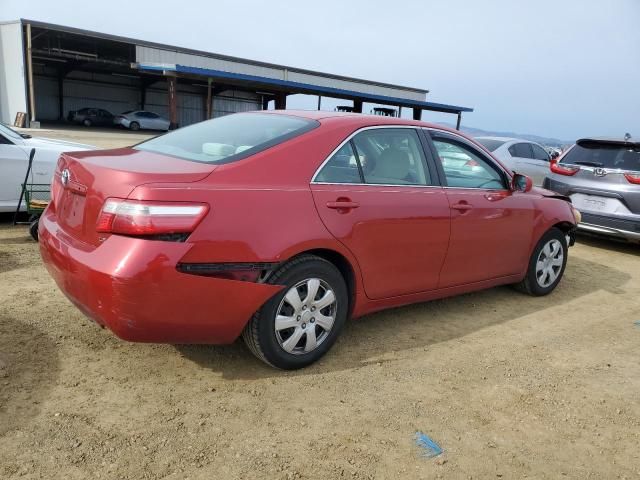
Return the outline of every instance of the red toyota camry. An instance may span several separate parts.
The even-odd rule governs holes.
[[[125,340],[144,342],[230,344],[241,334],[256,357],[278,368],[293,369],[309,365],[330,350],[348,317],[358,317],[373,311],[511,283],[532,295],[546,295],[554,289],[563,275],[569,247],[579,214],[565,197],[531,186],[530,178],[509,172],[482,147],[458,132],[416,121],[352,114],[280,111],[237,114],[199,123],[124,149],[62,154],[56,169],[51,202],[40,222],[40,246],[45,265],[61,289],[84,313]]]

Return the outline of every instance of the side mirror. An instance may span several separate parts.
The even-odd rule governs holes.
[[[511,186],[511,190],[525,193],[530,191],[533,187],[533,183],[530,177],[520,174],[515,173],[512,179]]]

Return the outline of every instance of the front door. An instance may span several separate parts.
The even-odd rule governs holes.
[[[439,286],[443,288],[471,283],[520,273],[526,268],[534,220],[530,196],[511,191],[508,187],[508,176],[498,165],[462,137],[452,134],[431,130],[431,139],[440,159],[452,154],[468,156],[469,160],[463,167],[449,168],[446,161],[441,163],[447,186],[446,190],[451,212],[451,235],[448,252],[441,274]]]
[[[436,178],[434,169],[427,164],[417,131],[412,128],[380,128],[362,130],[339,149],[316,175],[311,187],[318,212],[327,229],[354,254],[361,270],[365,292],[369,298],[379,299],[431,290],[437,287],[449,240],[450,210],[445,190],[431,180]]]

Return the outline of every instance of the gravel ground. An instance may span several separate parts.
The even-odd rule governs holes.
[[[349,323],[329,355],[318,364],[298,372],[280,372],[267,367],[252,357],[241,342],[225,347],[130,344],[95,326],[65,299],[42,267],[37,248],[24,227],[15,227],[0,223],[0,478],[128,479],[167,478],[385,479],[468,478],[640,478],[640,325],[640,247],[584,238],[572,249],[564,280],[553,294],[544,298],[530,298],[505,287],[378,313]],[[416,430],[429,434],[444,450],[444,454],[428,460],[414,444]]]

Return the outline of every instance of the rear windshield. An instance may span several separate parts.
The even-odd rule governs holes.
[[[506,142],[501,140],[490,139],[480,138],[476,138],[475,140],[482,145],[492,152],[496,150]]]
[[[593,142],[576,145],[561,159],[561,163],[581,165],[630,171],[640,171],[640,146],[636,145],[626,146]]]
[[[292,116],[256,113],[243,113],[230,115],[198,123],[149,140],[135,146],[134,149],[170,155],[193,161],[216,164],[229,163],[249,156],[299,135],[316,127],[319,122]]]

